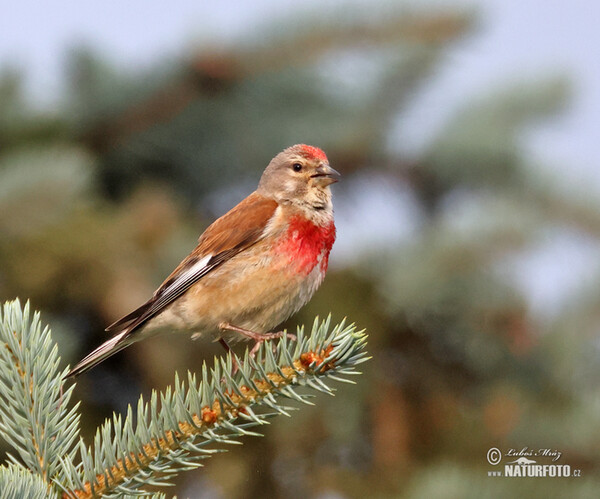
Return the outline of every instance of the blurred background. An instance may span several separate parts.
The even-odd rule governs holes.
[[[162,2],[37,2],[26,0],[4,8],[0,28],[0,299],[28,298],[54,330],[64,361],[71,364],[107,338],[104,327],[143,302],[193,247],[201,230],[253,190],[265,165],[282,148],[302,141],[322,147],[344,179],[333,187],[338,233],[326,281],[308,306],[286,324],[290,328],[331,312],[336,323],[346,316],[369,332],[371,358],[356,386],[340,386],[336,398],[319,396],[314,407],[303,407],[289,419],[275,419],[262,438],[246,438],[243,446],[209,460],[204,469],[181,475],[173,492],[188,498],[517,497],[597,497],[600,486],[600,339],[600,184],[598,126],[600,117],[599,6],[595,1],[381,2],[281,1]],[[216,344],[175,337],[144,342],[124,351],[79,379],[75,396],[82,399],[84,434],[89,438],[104,418],[173,381],[174,370],[195,369],[221,351]],[[488,478],[487,450],[492,447],[559,450],[561,463],[581,470],[582,478]]]

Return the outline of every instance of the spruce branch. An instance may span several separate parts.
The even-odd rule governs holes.
[[[12,463],[6,466],[0,466],[0,496],[3,499],[49,499],[58,498],[57,494],[49,490],[48,484],[42,479],[40,475],[32,473],[31,471],[20,465]]]
[[[204,459],[224,450],[225,444],[240,444],[240,436],[261,435],[251,429],[267,423],[270,417],[280,414],[288,415],[293,408],[282,404],[284,398],[310,404],[311,390],[333,394],[328,380],[352,382],[347,376],[359,373],[355,368],[369,357],[364,350],[366,335],[344,321],[331,329],[330,318],[322,322],[316,318],[309,336],[299,327],[296,339],[291,342],[285,335],[278,343],[264,342],[254,358],[246,351],[243,361],[230,352],[225,358],[215,358],[213,367],[203,365],[200,380],[189,371],[185,380],[176,375],[174,384],[161,393],[154,391],[148,403],[140,396],[135,413],[130,406],[125,416],[115,415],[97,430],[92,446],[87,446],[79,436],[78,404],[67,409],[74,385],[65,390],[63,384],[67,369],[59,371],[60,360],[48,326],[42,329],[39,313],[31,315],[28,302],[22,309],[19,301],[6,302],[0,313],[0,434],[16,451],[19,457],[9,456],[9,463],[0,467],[0,489],[3,497],[57,497],[60,492],[63,498],[138,497],[165,498],[164,494],[146,491],[147,486],[167,485],[178,472],[199,467]]]
[[[77,468],[69,460],[64,463],[67,480],[62,483],[63,498],[119,497],[123,494],[144,494],[143,487],[147,485],[166,485],[177,472],[202,466],[201,461],[215,453],[224,451],[221,444],[239,444],[238,437],[259,434],[249,429],[267,423],[267,419],[278,414],[288,414],[293,407],[282,406],[280,399],[285,398],[309,404],[311,394],[298,391],[300,386],[331,394],[334,390],[327,385],[326,380],[352,382],[345,376],[358,374],[355,367],[369,358],[364,350],[366,334],[356,331],[355,326],[342,323],[330,330],[330,318],[321,322],[316,318],[310,336],[306,336],[303,328],[298,328],[297,341],[290,341],[284,336],[274,347],[272,342],[264,342],[254,359],[246,353],[242,361],[232,353],[215,360],[212,369],[203,364],[201,381],[189,372],[185,382],[176,376],[173,386],[161,393],[153,392],[149,403],[140,398],[137,405],[135,429],[133,410],[130,406],[124,419],[118,414],[98,429],[92,449],[80,444],[81,465]],[[240,366],[234,375],[234,365]]]
[[[53,343],[49,327],[42,328],[38,311],[31,319],[29,301],[22,310],[19,300],[5,303],[0,313],[0,434],[16,451],[27,468],[41,477],[48,485],[56,474],[61,478],[61,459],[74,460],[76,449],[73,445],[79,436],[79,423],[78,404],[68,410],[68,405],[74,386],[62,391],[62,378],[68,370],[59,371],[60,359],[57,346]],[[21,461],[9,454],[9,460],[18,465]]]

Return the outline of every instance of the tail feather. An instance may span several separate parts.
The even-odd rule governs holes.
[[[91,369],[109,357],[124,349],[132,343],[132,341],[127,341],[127,335],[129,331],[124,331],[104,343],[93,351],[72,368],[66,376],[67,378],[77,376]]]
[[[150,300],[144,304],[122,318],[108,326],[105,330],[112,332],[125,329],[132,323],[139,318],[152,306],[153,300]]]

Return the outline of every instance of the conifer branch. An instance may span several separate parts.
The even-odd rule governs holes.
[[[39,474],[34,473],[22,466],[12,463],[10,465],[0,466],[0,496],[3,499],[54,499],[58,497],[57,494],[50,490],[48,485]]]
[[[61,476],[60,458],[74,459],[76,450],[74,444],[79,436],[79,424],[78,403],[69,410],[68,403],[74,387],[62,391],[62,377],[68,372],[59,370],[60,359],[57,347],[52,340],[49,327],[42,328],[38,311],[30,318],[29,302],[22,309],[19,300],[4,303],[3,311],[0,315],[0,434],[16,451],[27,468],[41,476],[42,480],[49,484],[55,475]],[[16,457],[9,455],[9,459],[16,464],[21,464]]]
[[[330,329],[330,318],[321,322],[316,318],[310,335],[305,335],[303,328],[298,328],[296,340],[291,341],[285,336],[276,343],[265,341],[253,359],[247,349],[243,361],[230,352],[225,358],[215,358],[213,368],[203,365],[200,381],[189,371],[185,382],[176,375],[174,384],[161,393],[154,391],[148,403],[140,396],[135,413],[130,406],[125,417],[116,414],[97,430],[92,447],[88,447],[79,436],[79,416],[76,406],[67,409],[74,385],[64,391],[63,386],[66,370],[59,371],[60,359],[48,327],[42,329],[38,312],[30,319],[29,304],[22,308],[17,300],[5,304],[0,314],[0,435],[16,450],[19,458],[9,455],[10,463],[0,466],[0,490],[3,498],[44,497],[83,498],[144,496],[161,499],[166,496],[146,491],[146,486],[167,485],[178,472],[199,467],[204,459],[224,450],[224,444],[238,444],[241,436],[261,435],[251,428],[267,423],[268,418],[280,414],[288,415],[293,408],[283,405],[280,399],[285,398],[309,404],[312,390],[333,394],[327,380],[351,382],[347,375],[358,374],[355,367],[369,358],[364,350],[366,335],[343,322]]]
[[[124,420],[116,415],[99,429],[96,435],[93,450],[80,446],[82,462],[81,472],[70,466],[63,498],[84,498],[109,497],[115,494],[143,492],[139,489],[146,484],[164,485],[179,471],[200,467],[202,460],[224,450],[213,445],[241,443],[236,439],[245,435],[259,435],[248,428],[267,423],[268,418],[278,414],[286,414],[293,408],[281,406],[279,399],[283,397],[306,403],[310,395],[297,392],[298,386],[306,386],[327,393],[333,393],[324,380],[350,381],[342,376],[356,374],[355,366],[368,358],[363,349],[367,337],[352,325],[344,327],[344,322],[329,332],[330,319],[320,323],[316,319],[310,337],[306,337],[302,328],[298,330],[297,342],[290,342],[284,337],[273,349],[271,341],[263,344],[256,357],[252,358],[246,353],[242,363],[232,352],[224,359],[216,359],[210,372],[205,363],[202,369],[202,380],[198,382],[195,375],[188,373],[187,383],[176,377],[173,385],[160,394],[154,391],[148,404],[141,397],[136,409],[137,422],[134,430],[133,411],[130,407]],[[234,375],[234,365],[242,366]]]

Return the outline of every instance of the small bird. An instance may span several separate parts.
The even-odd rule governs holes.
[[[256,190],[227,213],[211,224],[199,238],[198,245],[172,272],[147,302],[105,329],[117,334],[93,351],[71,369],[67,377],[80,375],[131,344],[157,334],[178,331],[190,333],[194,337],[213,334],[228,350],[227,340],[248,339],[256,341],[255,347],[265,340],[282,336],[282,332],[269,332],[306,304],[323,281],[328,265],[329,254],[336,237],[330,186],[339,180],[340,174],[330,166],[326,155],[320,148],[299,143],[276,155],[267,166]]]

